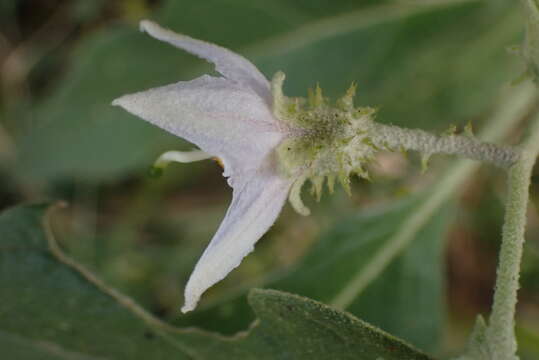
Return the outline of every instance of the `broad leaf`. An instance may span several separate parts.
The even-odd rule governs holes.
[[[163,358],[190,359],[162,338],[154,337],[151,329],[107,296],[99,292],[94,286],[87,283],[77,274],[57,262],[48,252],[45,235],[41,227],[42,217],[47,206],[20,207],[4,212],[0,217],[0,285],[1,291],[0,314],[0,342],[5,357],[12,359],[29,359],[44,358],[59,359],[85,357],[92,359],[110,358],[123,359],[158,359]]]
[[[337,311],[315,301],[273,290],[253,290],[249,297],[250,304],[259,320],[245,333],[229,338],[190,329],[173,328],[150,315],[122,295],[104,293],[94,284],[87,281],[88,277],[57,261],[48,250],[47,245],[53,239],[40,228],[46,206],[25,206],[4,212],[0,217],[0,283],[3,299],[0,303],[0,343],[5,357],[20,359],[101,359],[105,358],[126,359],[290,359],[428,359],[430,358],[399,340],[346,313]]]
[[[445,206],[432,213],[427,221],[415,234],[407,248],[363,290],[352,293],[346,308],[353,313],[385,329],[402,337],[420,347],[434,349],[439,345],[444,319],[444,300],[443,295],[444,271],[443,248],[452,213],[450,206]],[[370,261],[374,256],[392,246],[391,241],[403,230],[402,226],[408,218],[405,214],[412,214],[418,211],[425,195],[416,197],[376,211],[366,211],[351,218],[340,224],[323,238],[306,258],[303,264],[283,282],[285,289],[329,303],[336,302],[342,290],[351,284],[362,272],[371,271],[373,265]],[[320,284],[329,284],[323,290]]]

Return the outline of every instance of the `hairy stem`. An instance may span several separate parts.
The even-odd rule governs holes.
[[[479,166],[479,162],[459,160],[449,167],[440,178],[441,179],[433,188],[429,197],[414,213],[410,215],[387,242],[385,246],[369,260],[367,264],[357,271],[343,288],[329,303],[336,308],[345,309],[359,296],[415,238],[418,232],[427,222],[430,216],[452,196],[462,184]],[[536,91],[532,84],[527,83],[504,92],[487,126],[479,136],[489,141],[501,141],[509,132],[529,111],[535,99]]]
[[[506,207],[505,223],[503,229],[502,238],[493,307],[486,334],[486,338],[491,359],[517,359],[516,354],[517,347],[514,330],[514,320],[519,284],[520,265],[523,249],[530,181],[532,170],[539,152],[539,115],[535,121],[530,138],[524,144],[520,160],[509,169],[508,184],[508,195]]]
[[[427,157],[433,154],[442,154],[457,155],[474,160],[491,163],[503,168],[508,168],[519,159],[519,151],[513,147],[507,146],[501,146],[481,141],[470,134],[462,135],[449,134],[438,136],[422,130],[416,129],[408,129],[390,125],[374,123],[371,140],[377,147],[395,150],[412,150],[417,151]]]

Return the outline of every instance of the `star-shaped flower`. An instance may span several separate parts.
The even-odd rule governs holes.
[[[271,84],[251,62],[227,49],[164,29],[149,21],[141,21],[141,30],[158,39],[214,63],[222,77],[202,76],[191,81],[181,82],[117,98],[113,103],[157,126],[197,145],[201,150],[190,155],[172,152],[161,158],[161,163],[173,160],[185,162],[216,156],[223,162],[224,174],[233,190],[232,202],[216,233],[197,264],[186,286],[183,312],[193,310],[202,294],[240,264],[243,258],[254,249],[254,245],[276,220],[288,196],[293,207],[300,213],[306,215],[310,211],[301,203],[300,189],[307,178],[313,183],[313,191],[318,197],[326,177],[331,191],[335,177],[348,189],[348,176],[353,172],[366,177],[362,164],[373,156],[375,150],[364,138],[370,119],[371,109],[354,109],[352,102],[354,86],[334,108],[329,106],[319,88],[311,94],[307,109],[305,99],[285,97],[282,93],[284,74],[278,71]],[[358,155],[357,148],[364,149]]]

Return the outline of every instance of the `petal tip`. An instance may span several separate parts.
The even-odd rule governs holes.
[[[139,30],[144,33],[145,32],[149,32],[158,25],[150,20],[144,19],[139,22]]]
[[[120,97],[113,100],[111,104],[112,106],[116,106],[121,107],[125,109],[127,109],[127,103],[128,105],[127,99],[129,95],[124,95]]]
[[[188,283],[185,293],[185,299],[184,304],[181,309],[181,312],[185,314],[186,313],[194,310],[196,307],[200,298],[200,295],[195,295],[191,293],[193,292],[189,289],[189,285]]]
[[[188,304],[184,305],[181,309],[181,311],[184,315],[185,314],[194,310],[195,306],[187,305]]]
[[[119,98],[114,99],[111,103],[112,106],[122,106],[121,101],[121,97]]]
[[[184,37],[184,35],[175,33],[168,29],[161,26],[155,22],[148,20],[141,20],[139,24],[139,30],[144,33],[145,33],[154,38],[163,41],[170,43],[174,41],[174,38],[179,38]]]

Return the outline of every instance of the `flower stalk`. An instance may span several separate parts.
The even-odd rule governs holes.
[[[458,135],[454,133],[454,129],[450,129],[448,133],[441,135],[437,135],[418,129],[408,129],[390,125],[386,125],[378,123],[373,123],[373,129],[371,137],[371,141],[378,147],[383,149],[398,150],[412,150],[420,152],[426,161],[432,154],[439,154],[458,155],[469,159],[476,160],[493,164],[502,168],[508,168],[518,160],[520,156],[520,152],[514,147],[498,145],[481,141],[473,136],[470,125],[465,128],[465,134]]]

